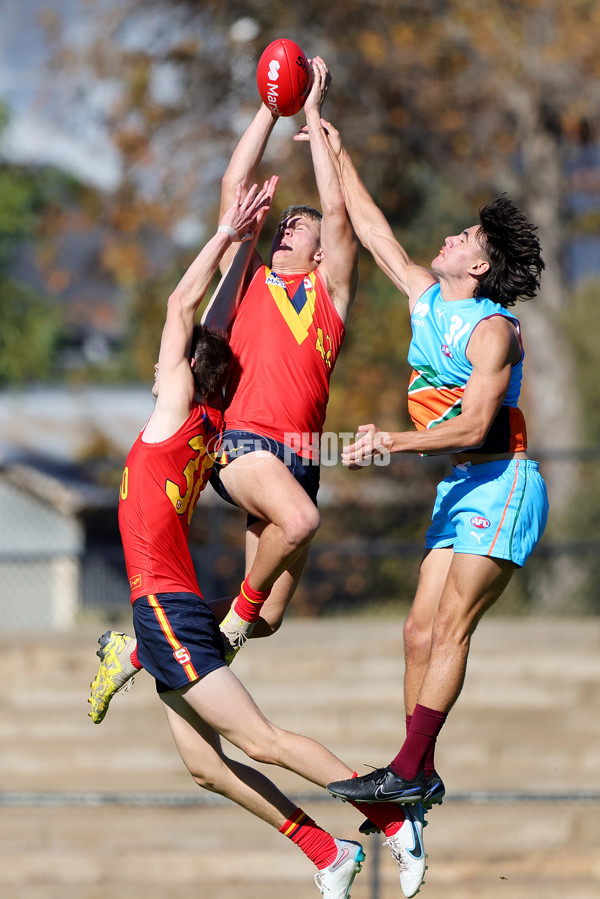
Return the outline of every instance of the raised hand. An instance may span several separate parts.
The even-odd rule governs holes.
[[[319,114],[327,93],[331,80],[331,75],[325,63],[322,58],[317,56],[310,60],[310,62],[313,72],[313,84],[304,105],[304,110],[307,115],[316,108],[319,112]]]
[[[338,159],[343,146],[340,133],[329,121],[321,117],[320,122],[327,139],[328,143],[333,155]],[[300,141],[310,141],[307,125],[305,123],[294,136],[293,140]]]
[[[237,185],[233,203],[224,214],[219,224],[233,229],[236,235],[234,240],[240,241],[250,239],[257,236],[269,210],[274,196],[278,181],[278,176],[272,176],[259,191],[257,183],[253,185],[243,197],[243,189],[241,184]]]

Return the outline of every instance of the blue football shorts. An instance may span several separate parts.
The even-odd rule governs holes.
[[[174,592],[139,597],[133,603],[133,621],[138,644],[137,654],[140,664],[155,678],[157,693],[179,689],[198,680],[210,672],[226,665],[218,623],[212,611],[198,593]]]
[[[233,505],[237,505],[227,491],[220,478],[220,472],[231,460],[255,451],[268,451],[284,463],[295,479],[305,491],[316,506],[320,479],[320,463],[301,457],[286,445],[274,439],[248,431],[231,429],[224,432],[215,463],[211,472],[210,481],[211,485],[222,499]],[[259,520],[255,515],[247,514],[247,528]]]
[[[509,460],[453,467],[453,474],[440,482],[432,515],[432,522],[426,534],[426,549],[452,547],[454,552],[488,556],[511,561],[518,567],[522,567],[543,534],[548,517],[548,499],[545,483],[539,472],[538,463],[532,460]]]

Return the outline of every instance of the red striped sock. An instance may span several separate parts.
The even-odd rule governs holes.
[[[315,823],[301,808],[297,808],[292,817],[286,821],[278,831],[293,841],[316,866],[320,870],[329,866],[336,859],[338,850],[334,838]]]
[[[137,652],[137,642],[135,648],[130,655],[130,660],[133,666],[138,670],[142,670],[143,666],[141,664],[138,659]]]
[[[245,621],[251,623],[256,622],[260,616],[260,612],[265,601],[270,594],[271,588],[261,591],[253,589],[249,584],[247,576],[241,586],[240,592],[234,603],[233,607],[235,614]]]

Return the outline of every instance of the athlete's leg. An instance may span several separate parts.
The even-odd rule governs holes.
[[[404,644],[405,664],[404,687],[405,711],[407,715],[412,715],[430,658],[433,625],[452,559],[452,548],[427,550],[421,564],[417,588],[411,609],[404,625]]]
[[[267,523],[260,535],[253,562],[248,574],[249,582],[253,589],[261,591],[271,588],[277,579],[296,558],[300,551],[309,544],[320,524],[319,512],[307,493],[298,483],[283,462],[269,452],[256,451],[232,460],[220,471],[220,477],[225,488],[236,504]]]
[[[306,545],[300,551],[296,558],[277,579],[272,588],[269,596],[262,607],[259,618],[254,627],[251,637],[264,637],[269,636],[276,632],[280,627],[286,610],[295,592],[310,552],[310,545]],[[250,526],[246,532],[246,575],[250,571],[254,560],[262,532],[266,526],[265,522],[259,521]]]
[[[214,671],[180,691],[161,694],[162,701],[180,717],[190,717],[184,708],[185,704],[209,726],[256,761],[286,768],[321,786],[336,777],[351,777],[352,771],[320,743],[307,737],[279,728],[264,717],[245,688],[229,668],[223,667]],[[200,754],[193,773],[204,775],[200,770],[205,758]],[[195,758],[191,748],[184,761]]]
[[[215,689],[223,708],[233,707],[243,720],[247,714],[252,729],[255,716],[262,717],[241,685],[231,688],[237,679],[226,669],[220,669],[185,690],[168,692],[161,695],[175,743],[186,766],[199,785],[227,797],[275,828],[299,847],[318,869],[314,879],[323,893],[325,885],[330,891],[326,895],[347,896],[355,876],[361,870],[364,853],[359,843],[336,839],[286,797],[269,779],[253,768],[228,758],[223,754],[217,734],[194,708],[206,705],[207,690],[194,690],[209,680],[208,690]],[[212,715],[219,718],[213,702],[208,702],[207,707]],[[226,714],[225,727],[233,732],[237,728],[228,726]]]
[[[329,789],[336,796],[356,801],[370,801],[381,799],[409,802],[420,801],[426,798],[428,786],[424,771],[427,758],[431,756],[436,739],[451,708],[459,695],[463,685],[471,637],[481,617],[495,602],[509,583],[515,568],[513,563],[488,557],[454,552],[433,622],[430,657],[421,683],[407,736],[398,754],[388,766],[358,778],[330,784]]]
[[[496,602],[510,581],[516,568],[512,562],[488,557],[454,552],[433,624],[431,654],[418,695],[418,704],[444,712],[448,712],[460,694],[463,685],[471,637],[484,613]]]
[[[236,504],[260,520],[263,524],[256,546],[253,559],[239,593],[221,624],[226,660],[229,664],[255,628],[263,606],[279,577],[291,567],[308,546],[320,523],[319,513],[314,503],[283,462],[271,453],[264,451],[254,451],[229,462],[222,470],[220,476],[222,484]],[[295,587],[286,577],[287,584],[282,584],[283,596],[278,589],[274,602],[276,610],[273,620],[275,630]],[[270,628],[268,624],[262,635],[268,635]]]
[[[430,659],[424,674],[406,739],[400,751],[390,764],[391,771],[410,783],[424,771],[428,756],[430,762],[437,737],[463,686],[471,638],[481,617],[497,601],[509,582],[516,567],[512,562],[464,553],[453,553],[449,569],[433,624]]]
[[[214,731],[178,692],[172,691],[160,694],[176,745],[184,763],[199,786],[226,796],[273,826],[280,827],[285,819],[293,812],[294,806],[268,779],[254,769],[226,757],[222,751],[218,735]]]

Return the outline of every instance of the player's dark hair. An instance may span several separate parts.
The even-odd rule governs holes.
[[[539,289],[541,272],[545,267],[537,234],[537,227],[528,222],[522,211],[507,196],[503,195],[479,209],[480,225],[477,236],[490,264],[488,272],[479,280],[474,297],[486,297],[506,307],[514,305],[517,300],[533,299]]]
[[[228,343],[226,336],[201,324],[195,324],[193,331],[190,352],[190,358],[195,360],[192,371],[197,392],[205,398],[209,397],[220,389],[227,379],[233,358],[233,354]]]
[[[278,230],[284,225],[287,220],[297,216],[302,216],[311,219],[321,226],[322,217],[322,213],[315,208],[308,205],[290,205],[281,214],[278,224],[277,229]]]

